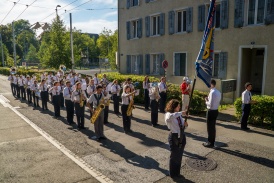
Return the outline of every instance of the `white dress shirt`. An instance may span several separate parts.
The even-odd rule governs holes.
[[[169,112],[165,113],[165,122],[167,126],[173,134],[174,133],[178,133],[178,137],[180,137],[180,132],[179,119],[181,120],[182,126],[184,126],[184,122],[185,122],[182,116],[182,112],[176,112],[172,113]]]
[[[167,87],[165,83],[161,82],[158,84],[160,94],[162,92],[166,93],[167,89]]]
[[[42,93],[43,92],[47,91],[47,85],[45,84],[41,84],[39,85],[39,89]]]
[[[18,84],[19,86],[23,86],[23,78],[19,78],[18,80]]]
[[[143,81],[143,89],[149,89],[149,83],[145,81]]]
[[[122,100],[122,104],[125,105],[129,105],[130,100],[132,100],[132,95],[126,94],[128,93],[123,92],[121,96]]]
[[[117,84],[113,84],[111,87],[111,93],[114,94],[118,94],[119,92],[119,86]]]
[[[54,86],[48,90],[52,93],[52,96],[60,95],[61,87],[60,86],[56,87],[57,86]]]
[[[90,96],[95,93],[96,89],[97,88],[93,85],[89,85],[87,88],[87,92],[89,96]]]
[[[94,77],[93,80],[94,80],[94,84],[95,86],[99,84],[99,79],[96,77]]]
[[[246,90],[242,93],[242,103],[245,104],[250,104],[250,103],[252,96],[250,91]]]
[[[80,101],[80,94],[82,94],[86,99],[86,96],[85,91],[80,90],[76,90],[72,92],[72,101],[75,102],[79,103]]]
[[[210,91],[209,95],[208,96],[208,101],[206,101],[207,109],[214,110],[218,110],[218,108],[220,104],[221,98],[221,94],[216,88],[212,88]]]
[[[71,87],[65,87],[63,91],[63,95],[65,100],[71,100],[72,102],[72,96],[71,98],[72,91]]]
[[[99,94],[95,93],[93,94],[89,97],[89,98],[87,102],[91,104],[92,102],[93,104],[92,108],[93,106],[93,108],[97,108],[98,104],[97,101],[98,98],[100,104],[100,99],[101,101],[104,97],[104,94],[103,93]],[[97,99],[96,98],[97,96]]]

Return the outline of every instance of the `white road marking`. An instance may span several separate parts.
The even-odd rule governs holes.
[[[104,183],[112,183],[114,182],[99,172],[89,165],[82,159],[68,149],[55,139],[52,137],[42,129],[35,124],[22,114],[9,104],[9,100],[7,99],[2,95],[0,95],[0,102],[4,107],[8,107],[33,128],[45,138],[53,145],[79,166],[87,172],[93,177],[97,179],[99,182]]]

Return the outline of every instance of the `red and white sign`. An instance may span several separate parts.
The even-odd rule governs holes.
[[[165,70],[168,66],[168,61],[166,60],[165,59],[162,63],[162,66]]]

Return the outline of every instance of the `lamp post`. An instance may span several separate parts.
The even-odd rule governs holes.
[[[58,15],[58,11],[57,8],[62,6],[58,5],[57,4],[55,11],[56,9],[56,15]]]

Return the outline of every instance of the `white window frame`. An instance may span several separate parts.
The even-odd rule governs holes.
[[[182,53],[186,54],[186,58],[185,71],[185,76],[189,75],[188,74],[187,69],[188,63],[187,65],[188,53],[185,51],[180,51],[178,52],[174,52],[173,55],[173,75],[176,76],[178,75],[175,75],[175,54],[179,54],[177,53],[182,54],[184,54]],[[177,77],[181,77],[183,76],[179,76]]]
[[[154,53],[150,54],[150,74],[153,75],[160,75],[161,64],[160,57],[160,53]],[[154,56],[156,57],[156,61],[155,66],[156,66],[154,69]]]
[[[186,26],[187,28],[186,23],[184,28],[183,22],[183,19],[184,15],[183,17],[183,12],[186,12],[185,16],[187,13],[187,9],[185,8],[181,9],[179,9],[175,10],[175,33],[179,34],[182,33],[186,33],[187,31]],[[181,23],[182,27],[181,25],[181,30],[179,33],[178,28],[178,13],[181,12],[182,12],[182,18]],[[185,31],[183,31],[183,30],[185,27]]]
[[[158,14],[150,15],[150,32],[151,34],[149,35],[154,36],[160,36],[160,27],[159,29],[160,23],[159,24],[160,20],[160,13]],[[155,35],[153,30],[154,30],[153,24],[154,26],[153,19],[155,16],[156,18],[156,31]]]
[[[244,10],[244,25],[247,26],[262,25],[264,24],[264,19],[263,22],[259,23],[257,23],[258,13],[258,4],[259,0],[254,0],[256,1],[255,4],[255,11],[254,20],[254,24],[248,24],[249,6],[249,1],[251,0],[245,0],[244,7],[245,5]],[[267,7],[267,1],[265,0],[264,11],[264,18],[266,13]]]
[[[131,55],[131,73],[135,74],[139,74],[138,58],[138,57],[137,53],[136,55]]]

